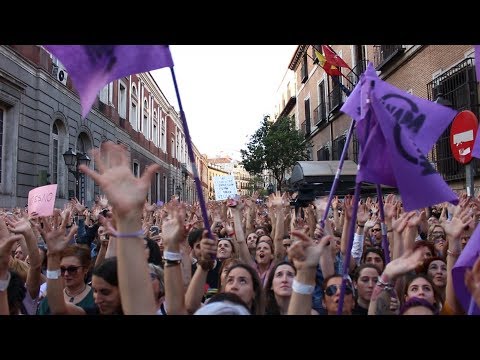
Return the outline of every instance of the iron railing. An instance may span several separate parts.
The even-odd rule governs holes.
[[[479,107],[477,81],[476,77],[474,59],[468,58],[455,66],[436,78],[427,85],[429,100],[434,101],[441,96],[451,104],[451,107],[459,111],[466,110],[472,111],[478,118],[479,114]],[[427,156],[433,166],[443,177],[447,181],[460,180],[465,178],[465,165],[458,163],[454,158],[450,146],[450,136],[451,124],[439,138],[433,148]],[[474,158],[471,163],[473,172],[480,174],[480,161]]]
[[[405,51],[403,45],[374,45],[374,65],[377,70],[379,70],[383,67],[393,59]]]

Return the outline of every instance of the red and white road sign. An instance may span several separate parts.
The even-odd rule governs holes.
[[[468,110],[464,110],[457,114],[452,123],[450,134],[450,144],[451,150],[455,159],[462,164],[466,164],[470,162],[472,158],[472,152],[475,138],[478,126],[478,120],[474,113]]]

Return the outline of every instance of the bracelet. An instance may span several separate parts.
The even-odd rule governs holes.
[[[292,290],[297,293],[299,294],[306,295],[310,295],[314,292],[315,286],[311,285],[309,285],[299,282],[295,279],[294,278],[292,285]]]
[[[453,257],[458,257],[460,254],[460,252],[455,252],[448,249],[447,250],[447,254]]]
[[[357,226],[363,228],[365,227],[365,225],[361,225],[358,223],[357,222]]]
[[[387,229],[387,233],[390,232],[394,231],[392,230],[394,229]]]
[[[230,237],[234,236],[235,234],[235,232],[232,233],[227,235]]]
[[[143,229],[139,230],[139,231],[131,233],[124,233],[116,232],[116,231],[112,233],[113,235],[114,236],[118,238],[143,238],[144,236],[144,231]]]
[[[165,259],[164,258],[165,262],[164,266],[166,267],[170,267],[180,265],[182,261],[180,260],[169,260]]]
[[[46,275],[47,279],[57,279],[59,278],[61,274],[61,270],[59,269],[57,270],[48,270],[46,271]]]
[[[7,290],[11,277],[11,275],[9,271],[7,271],[7,279],[5,280],[0,280],[0,291],[4,291]]]
[[[181,261],[182,259],[182,254],[177,252],[164,251],[163,254],[163,259],[167,261]]]

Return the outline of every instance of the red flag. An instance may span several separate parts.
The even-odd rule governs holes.
[[[350,68],[348,64],[331,49],[326,45],[322,45],[323,54],[324,54],[327,61],[332,64],[339,67]]]
[[[328,62],[324,56],[319,52],[315,49],[315,53],[320,65],[328,75],[333,76],[340,76],[342,75],[339,69],[335,66]]]

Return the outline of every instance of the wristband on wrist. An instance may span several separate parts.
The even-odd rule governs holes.
[[[163,255],[163,259],[167,261],[181,261],[182,259],[182,254],[178,252],[176,252],[164,251]]]
[[[453,257],[458,257],[460,254],[460,252],[451,251],[450,249],[447,249],[447,254]]]
[[[167,267],[175,266],[180,265],[182,261],[180,260],[170,260],[163,258],[165,262],[164,266]]]
[[[363,228],[366,226],[364,225],[360,225],[357,221],[357,226]]]
[[[227,235],[230,237],[231,237],[235,235],[235,232],[233,232]]]
[[[7,271],[7,279],[3,280],[0,280],[0,291],[4,291],[7,290],[11,277],[11,275],[9,271]]]
[[[60,269],[56,270],[47,270],[46,275],[47,279],[58,279],[60,277],[61,273]]]
[[[131,233],[121,233],[116,231],[112,233],[112,235],[118,238],[143,238],[144,236],[144,231],[143,229],[139,230],[139,231]]]
[[[311,285],[309,285],[299,282],[295,279],[294,278],[292,285],[292,290],[297,293],[299,294],[306,295],[310,295],[314,292],[315,286]]]

